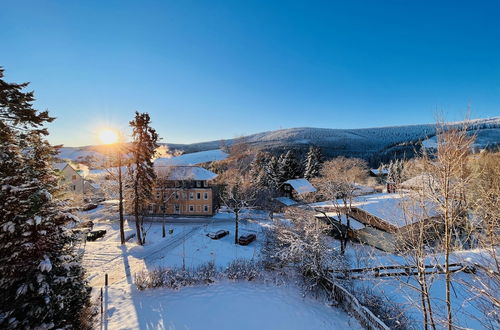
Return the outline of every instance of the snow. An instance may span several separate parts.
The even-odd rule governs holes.
[[[306,179],[302,178],[303,179],[293,179],[285,181],[285,183],[290,184],[293,188],[298,194],[303,194],[307,193],[316,192],[317,191],[315,187]]]
[[[291,199],[287,197],[278,197],[274,199],[276,200],[283,204],[287,206],[291,206],[297,204],[297,202],[292,199]]]
[[[242,329],[291,329],[362,329],[357,322],[344,313],[310,297],[303,298],[300,291],[294,287],[280,286],[252,283],[240,283],[229,282],[205,287],[190,287],[175,291],[164,289],[148,290],[140,292],[133,289],[130,293],[112,289],[108,292],[110,297],[109,301],[111,317],[109,323],[109,329],[129,329],[133,328],[150,329]]]
[[[429,203],[423,208],[408,201],[410,201],[409,195],[404,193],[379,193],[368,195],[360,196],[353,199],[352,207],[360,209],[398,228],[411,224],[420,219],[425,219],[437,215],[436,211]],[[405,214],[405,209],[416,216],[409,217]],[[343,205],[343,201],[338,201],[339,205]]]
[[[383,170],[375,169],[370,169],[370,172],[377,176],[382,175],[388,175],[389,173],[388,169],[381,169]]]
[[[210,180],[214,179],[218,176],[214,173],[201,167],[193,166],[169,166],[157,165],[155,162],[155,169],[161,176],[161,171],[165,171],[167,176],[169,180]]]
[[[405,181],[400,184],[400,187],[406,189],[418,189],[435,188],[437,184],[435,180],[431,175],[427,173],[423,173],[423,174],[418,175]]]
[[[168,158],[159,158],[155,160],[155,166],[176,165],[195,165],[203,163],[222,160],[226,159],[229,155],[221,150],[217,149],[215,150],[210,150],[185,154],[179,156]]]
[[[349,218],[350,224],[350,228],[354,230],[359,230],[365,228],[364,224],[351,217]],[[338,221],[339,219],[338,214],[335,212],[325,212],[326,217],[327,216]],[[347,226],[347,219],[345,215],[341,215],[341,223],[346,226]],[[315,215],[317,216],[315,217],[323,217],[324,215],[325,214],[319,213]]]
[[[68,164],[69,163],[63,162],[58,162],[60,163],[55,163],[53,164],[53,168],[56,170],[62,171]]]
[[[247,246],[234,245],[234,215],[228,212],[220,213],[213,217],[200,218],[196,223],[181,219],[166,219],[167,238],[162,238],[162,222],[146,222],[144,227],[148,230],[145,246],[138,246],[133,238],[124,245],[120,247],[116,205],[116,201],[100,205],[97,209],[81,213],[82,218],[92,219],[95,230],[105,229],[107,233],[105,237],[94,242],[87,242],[83,261],[91,285],[98,290],[104,285],[104,273],[109,274],[109,286],[104,288],[104,302],[106,311],[107,328],[112,329],[336,329],[361,329],[359,323],[341,310],[311,296],[305,297],[294,283],[278,286],[265,282],[234,282],[226,279],[209,286],[186,287],[176,291],[164,288],[139,291],[133,282],[133,274],[143,270],[153,270],[159,267],[180,267],[193,268],[211,261],[222,269],[235,259],[258,260],[264,239],[263,229],[273,224],[268,218],[268,212],[256,210],[244,210],[240,224],[239,235],[255,233],[258,239]],[[230,234],[219,240],[212,240],[205,235],[221,229],[229,230]],[[125,237],[134,233],[133,221],[125,221]],[[172,228],[173,234],[167,233]]]

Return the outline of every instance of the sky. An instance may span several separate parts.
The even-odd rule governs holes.
[[[107,127],[129,134],[128,123],[137,111],[150,113],[153,124],[165,143],[189,143],[228,138],[270,130],[295,127],[353,128],[432,123],[438,115],[450,120],[460,120],[469,114],[473,118],[500,116],[500,1],[251,1],[125,1],[64,1],[17,1],[0,2],[0,64],[5,70],[5,80],[11,82],[31,82],[29,89],[35,91],[37,108],[48,111],[58,119],[49,126],[51,143],[72,146],[97,144],[99,131]]]

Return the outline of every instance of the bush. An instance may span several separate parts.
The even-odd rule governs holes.
[[[364,286],[355,290],[354,294],[360,303],[367,308],[390,328],[393,329],[409,329],[413,328],[412,324],[413,324],[412,320],[406,315],[401,306],[395,303],[381,297],[374,292],[372,288]]]
[[[225,271],[225,275],[230,279],[235,280],[246,280],[250,281],[258,277],[260,272],[258,266],[255,262],[243,259],[236,259],[229,264]]]
[[[178,289],[186,286],[210,284],[214,282],[218,279],[224,277],[235,280],[245,279],[250,281],[259,276],[259,268],[257,264],[251,261],[237,259],[230,264],[226,270],[222,272],[218,269],[213,261],[207,263],[202,265],[197,268],[188,269],[174,268],[158,268],[150,271],[144,270],[135,274],[135,283],[140,290],[163,287],[173,289]]]

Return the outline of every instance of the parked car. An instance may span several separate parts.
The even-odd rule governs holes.
[[[229,234],[229,231],[225,230],[220,230],[214,233],[209,233],[206,235],[212,239],[219,239]]]
[[[92,210],[98,207],[98,204],[94,203],[88,203],[81,207],[82,212],[83,211],[87,211]]]
[[[97,240],[97,239],[105,236],[106,232],[106,230],[98,230],[96,231],[92,231],[87,234],[87,241],[93,241]]]
[[[254,234],[249,234],[247,235],[243,235],[239,237],[238,242],[241,245],[247,245],[251,243],[252,241],[256,240],[256,235]]]

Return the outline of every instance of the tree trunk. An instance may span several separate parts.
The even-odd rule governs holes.
[[[124,222],[123,198],[123,188],[121,164],[121,156],[119,153],[118,158],[118,170],[119,192],[119,209],[120,231],[120,236],[121,244],[124,245],[125,243]]]
[[[134,214],[136,225],[137,241],[139,245],[143,245],[142,234],[141,230],[142,228],[140,221],[139,212],[139,204],[138,189],[137,182],[135,182],[134,185],[134,194],[135,192],[134,201]]]
[[[238,232],[239,216],[239,210],[235,211],[235,244],[238,244]]]

